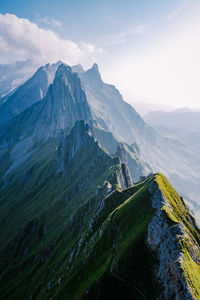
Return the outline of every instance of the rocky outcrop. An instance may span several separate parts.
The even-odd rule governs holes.
[[[122,190],[123,190],[131,186],[132,186],[132,181],[128,167],[126,163],[122,163],[120,168],[117,173],[117,180],[119,185]]]
[[[119,143],[117,147],[117,150],[115,155],[120,157],[121,162],[123,163],[127,163],[127,160],[125,148],[123,143]]]
[[[77,74],[78,73],[73,73],[70,67],[62,64],[58,69],[55,76],[53,83],[49,88],[46,99],[44,99],[45,104],[43,109],[43,113],[45,120],[43,127],[48,127],[48,132],[52,135],[57,135],[60,130],[68,128],[68,133],[74,125],[77,120],[85,120],[87,121],[92,119],[90,110],[82,84]]]
[[[117,147],[117,152],[116,150],[115,156],[119,157],[121,163],[121,167],[119,171],[118,172],[117,177],[119,186],[123,189],[125,189],[133,185],[133,182],[130,173],[127,163],[127,160],[125,148],[123,143],[119,143]]]
[[[96,138],[91,126],[87,123],[83,121],[76,121],[74,126],[71,131],[69,136],[65,136],[63,131],[60,132],[59,137],[59,143],[55,159],[55,165],[57,169],[57,173],[61,173],[66,174],[68,167],[80,149],[86,149],[90,146],[90,150],[94,147],[95,157],[98,153],[99,158],[103,158],[109,162],[111,158],[101,147]],[[119,163],[119,167],[116,173],[116,178],[110,181],[114,182],[110,182],[106,179],[103,186],[97,188],[97,197],[103,196],[104,197],[108,194],[115,189],[115,185],[112,186],[113,183],[119,185],[121,189],[126,189],[132,185],[132,181],[128,167],[126,163],[122,163],[118,156],[117,161]],[[95,158],[91,157],[91,161]]]
[[[162,207],[166,206],[172,214],[173,210],[168,200],[162,193],[156,182],[154,182],[149,189],[152,201],[152,206],[155,210],[155,215],[148,226],[147,245],[151,252],[156,254],[157,263],[154,267],[154,274],[157,281],[161,286],[161,290],[158,299],[174,299],[187,300],[198,299],[193,294],[191,288],[187,282],[183,274],[182,263],[185,259],[180,241],[191,239],[183,224],[181,222],[170,226],[165,212]],[[193,241],[192,245],[196,248],[196,252],[200,253],[199,245]]]

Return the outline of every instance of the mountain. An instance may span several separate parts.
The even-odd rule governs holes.
[[[11,95],[8,95],[6,100],[0,107],[0,116],[1,114],[0,127],[1,127],[31,105],[43,99],[46,95],[49,85],[53,82],[58,66],[62,63],[60,62],[57,63],[52,65],[48,64],[42,67],[40,67],[32,77],[22,85],[17,88]]]
[[[107,150],[110,155],[114,155],[117,150],[117,143],[124,143],[131,175],[134,181],[137,182],[141,176],[146,176],[150,173],[158,171],[162,172],[172,183],[178,191],[182,193],[187,200],[187,204],[200,223],[200,190],[199,186],[200,168],[200,162],[199,155],[193,148],[189,147],[173,138],[169,138],[164,137],[144,121],[131,105],[125,102],[117,89],[112,85],[104,83],[102,79],[97,65],[95,63],[92,68],[86,71],[79,65],[72,67],[71,72],[78,72],[78,76],[81,80],[82,89],[85,93],[92,117],[88,117],[94,121],[99,143]],[[0,132],[0,136],[5,138],[0,138],[1,144],[6,149],[11,134],[11,140],[18,140],[18,132],[14,129],[19,127],[16,122],[23,125],[20,130],[26,138],[28,138],[32,129],[37,127],[38,129],[36,136],[40,135],[43,139],[46,135],[57,135],[59,130],[65,127],[65,119],[64,106],[57,110],[56,132],[54,124],[52,127],[53,133],[45,127],[42,133],[43,122],[48,122],[41,112],[40,106],[46,106],[37,101],[35,96],[36,106],[32,106],[24,97],[22,106],[30,108],[29,114],[21,115],[12,124],[6,123]],[[27,139],[14,151],[12,151],[12,157],[17,157],[18,162],[21,161],[20,157],[26,157],[27,147],[31,150],[32,144],[32,139],[31,142]],[[113,147],[107,141],[110,132]],[[7,101],[10,110],[10,97]],[[38,93],[41,87],[39,80]],[[62,62],[58,62],[55,66],[59,66]],[[37,111],[32,115],[32,109]],[[34,126],[35,122],[40,125]],[[18,108],[18,101],[15,102]],[[21,120],[22,115],[25,120]],[[39,117],[40,122],[36,121]],[[47,107],[42,109],[43,112]],[[18,153],[21,153],[19,158]]]
[[[111,158],[99,148],[97,144],[88,132],[88,127],[77,123],[69,136],[65,139],[63,151],[66,157],[63,169],[57,169],[59,156],[54,148],[47,162],[44,149],[40,149],[44,156],[35,162],[35,157],[29,163],[30,170],[25,165],[20,168],[20,173],[11,175],[13,179],[1,196],[1,222],[6,230],[1,231],[0,240],[6,242],[0,250],[2,260],[1,267],[1,280],[0,291],[1,299],[98,299],[167,299],[199,299],[200,295],[199,285],[200,271],[200,247],[199,232],[183,201],[177,194],[162,175],[158,174],[139,184],[124,190],[117,188],[115,172],[119,169],[116,159]],[[73,150],[78,141],[79,147],[75,154]],[[11,190],[16,193],[14,199]]]
[[[133,101],[132,104],[133,106],[136,110],[143,118],[149,113],[153,111],[170,111],[174,108],[166,104],[162,104],[153,102],[142,102],[145,100],[141,99],[139,102],[137,98],[137,102]]]
[[[200,299],[199,283],[200,273],[200,232],[181,197],[175,191],[164,176],[159,173],[140,178],[150,167],[151,161],[145,162],[141,155],[142,145],[150,145],[157,155],[155,140],[151,141],[154,136],[157,142],[165,141],[167,146],[168,140],[157,135],[128,104],[124,102],[119,93],[114,87],[103,83],[96,64],[91,70],[78,73],[65,64],[60,64],[56,70],[55,77],[43,99],[28,105],[0,129],[0,222],[2,230],[0,232],[0,299],[26,299],[185,299]],[[139,179],[139,183],[133,184],[133,179]],[[126,129],[131,130],[123,139]],[[130,145],[128,141],[130,137],[134,138]],[[120,129],[125,119],[125,127]],[[135,143],[142,141],[139,146]]]
[[[83,73],[79,74],[85,86],[86,94],[93,116],[104,130],[109,131],[118,139],[130,145],[135,145],[138,150],[138,157],[143,166],[144,174],[158,171],[163,173],[170,180],[177,190],[183,194],[187,200],[187,204],[189,205],[199,222],[200,218],[200,190],[199,186],[200,166],[199,154],[189,147],[187,147],[182,143],[174,139],[164,137],[153,128],[146,123],[135,110],[132,106],[125,102],[117,89],[112,85],[107,84],[102,81],[98,67],[95,63],[92,68]]]
[[[146,122],[150,124],[152,125],[150,126],[158,126],[165,127],[171,129],[193,132],[199,133],[200,131],[200,123],[199,121],[200,117],[200,113],[199,111],[195,111],[188,109],[177,109],[179,110],[169,111],[171,112],[157,111],[148,113],[145,117]]]
[[[98,194],[98,200],[104,194],[111,192],[116,185],[126,188],[129,179],[126,173],[126,166],[121,165],[118,158],[112,158],[105,153],[94,139],[88,125],[82,121],[76,122],[69,135],[65,136],[61,135],[59,143],[54,139],[47,142],[40,146],[35,153],[30,156],[16,171],[14,170],[7,178],[7,184],[2,188],[0,193],[1,219],[1,224],[4,224],[6,229],[1,231],[1,235],[0,240],[5,242],[0,251],[2,255],[1,266],[1,299],[16,299],[23,298],[25,290],[21,281],[25,274],[30,274],[38,269],[39,273],[43,270],[42,266],[51,254],[51,249],[55,248],[54,256],[58,250],[63,260],[65,255],[63,251],[70,251],[73,242],[77,241],[77,230],[81,230],[82,216],[86,222],[85,227],[90,220],[92,211],[98,203],[94,203],[94,197]],[[18,277],[21,289],[13,291],[15,284],[15,274],[22,271],[23,275]],[[12,281],[11,289],[4,288],[7,281],[7,275]],[[33,277],[32,286],[34,292],[35,280]],[[66,250],[63,242],[68,244]],[[26,262],[26,268],[24,264],[24,257]],[[70,247],[70,242],[75,238]],[[14,270],[10,272],[10,267]],[[88,212],[89,207],[92,210]]]
[[[71,71],[75,69],[81,70],[81,66],[74,66],[72,69],[66,65],[59,62],[54,65],[47,65],[39,69],[32,78],[19,88],[16,93],[21,90],[24,92],[24,97],[19,99],[15,94],[10,97],[5,104],[9,111],[13,104],[16,108],[16,117],[11,116],[12,120],[2,127],[0,131],[1,152],[5,152],[11,145],[13,148],[10,154],[10,160],[13,162],[6,174],[19,165],[34,149],[35,140],[47,139],[51,136],[57,136],[61,129],[69,131],[72,127],[75,120],[84,120],[91,121],[92,117],[88,103],[86,99],[85,91],[81,81],[76,73]],[[133,146],[126,145],[127,158],[130,166],[131,175],[135,181],[138,181],[140,176],[145,174],[145,169],[140,163],[138,157],[137,152]],[[45,77],[45,90],[48,85],[47,76],[47,68],[49,70],[48,74],[52,75],[56,68],[57,70],[53,84],[49,86],[47,95],[41,101],[37,101],[37,90],[39,95],[43,85],[40,74]],[[106,141],[107,132],[94,125],[97,136],[103,147],[108,145]],[[109,143],[109,150],[111,155],[115,154],[119,142],[112,136],[113,146]],[[29,89],[30,83],[33,86],[34,96],[32,100],[35,104],[31,106],[31,100],[25,102],[26,98],[30,99]],[[1,113],[5,115],[2,105]],[[23,111],[20,114],[20,104]],[[37,81],[37,85],[33,84]]]
[[[187,147],[199,153],[200,151],[200,125],[199,121],[200,117],[200,113],[198,110],[184,109],[177,109],[179,110],[172,111],[167,113],[162,111],[158,111],[149,113],[145,117],[146,122],[155,128],[157,132],[169,138],[177,139]]]
[[[91,121],[91,113],[87,102],[85,93],[82,87],[81,82],[77,74],[72,72],[70,67],[62,65],[61,64],[56,73],[54,81],[49,87],[46,97],[30,106],[21,113],[16,116],[13,120],[5,125],[0,132],[0,154],[4,157],[7,155],[9,157],[7,163],[11,163],[5,174],[8,174],[12,169],[17,167],[36,149],[38,144],[47,140],[51,137],[57,137],[61,130],[69,132],[74,125],[75,121],[80,120]]]
[[[12,63],[6,64],[0,64],[0,106],[3,98],[6,99],[6,95],[17,88],[17,87],[25,82],[35,71],[38,67],[38,63],[35,62],[29,59],[27,60],[21,61],[17,61]]]

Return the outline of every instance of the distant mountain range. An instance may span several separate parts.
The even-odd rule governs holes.
[[[0,64],[0,104],[5,100],[7,99],[7,95],[9,94],[22,84],[35,72],[38,67],[38,63],[31,60],[26,60],[22,61],[19,61],[8,64]]]
[[[200,159],[197,151],[170,137],[164,137],[144,121],[131,105],[125,102],[117,89],[113,86],[103,82],[97,64],[86,71],[79,65],[71,67],[59,61],[55,64],[48,64],[39,68],[33,76],[2,99],[0,110],[0,220],[1,226],[0,239],[1,243],[0,250],[1,261],[0,268],[0,299],[165,299],[199,299],[200,295],[199,281],[200,277],[200,233],[195,221],[185,205],[183,198],[179,196],[163,175],[157,172],[163,172],[191,206],[191,210],[198,220],[200,209],[200,189],[199,185],[200,167]],[[5,89],[1,89],[0,94],[5,93]]]
[[[151,112],[144,117],[145,121],[150,125],[154,127],[157,132],[166,137],[175,139],[183,143],[186,147],[191,149],[199,154],[200,152],[200,111],[197,109],[179,109],[169,112],[159,111]]]
[[[194,132],[199,133],[200,131],[200,111],[187,109],[179,109],[172,111],[168,112],[162,111],[156,111],[148,113],[144,118],[145,118],[146,122],[147,122],[153,126],[158,126],[165,127],[171,129],[180,130],[188,132]]]

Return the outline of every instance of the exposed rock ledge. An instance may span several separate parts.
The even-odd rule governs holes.
[[[154,271],[155,277],[161,287],[161,292],[157,299],[167,299],[188,300],[197,299],[192,293],[192,291],[185,279],[181,270],[181,264],[185,259],[180,242],[181,239],[186,239],[190,238],[184,227],[180,222],[170,227],[167,222],[167,217],[165,212],[161,209],[165,204],[172,212],[172,208],[168,200],[163,196],[158,184],[155,182],[150,186],[149,191],[151,195],[152,203],[152,207],[156,209],[155,215],[152,220],[149,224],[148,228],[147,243],[149,249],[156,254],[157,263],[154,267]],[[198,252],[199,250],[198,245],[194,245],[196,246]],[[195,256],[191,258],[195,261]]]

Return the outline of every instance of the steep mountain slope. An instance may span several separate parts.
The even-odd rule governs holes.
[[[115,138],[111,132],[108,132],[98,126],[94,126],[94,129],[95,135],[100,144],[110,155],[115,156],[120,156],[123,162],[126,162],[129,168],[131,176],[134,182],[140,181],[140,177],[149,174],[149,172],[148,165],[146,165],[140,161],[139,156],[137,145],[128,145],[128,144],[124,142],[122,143],[119,139]],[[120,148],[120,153],[119,151]]]
[[[61,65],[57,71],[53,83],[49,88],[45,98],[29,107],[20,114],[19,114],[10,122],[5,125],[0,131],[0,152],[2,159],[9,153],[9,159],[11,164],[6,174],[25,160],[37,147],[41,143],[48,140],[51,137],[57,137],[61,130],[64,130],[69,133],[76,120],[85,120],[89,122],[91,119],[91,113],[87,101],[86,96],[77,73],[72,73],[71,68],[67,66]]]
[[[126,290],[125,295],[126,299],[199,299],[200,295],[199,285],[200,271],[200,263],[199,232],[193,220],[187,210],[184,203],[167,181],[162,175],[158,174],[143,183],[122,192],[126,195],[123,204],[114,209],[103,224],[101,231],[101,238],[108,239],[110,238],[113,249],[110,260],[110,264],[102,275],[88,290],[85,299],[107,299],[124,295],[122,285]],[[104,245],[102,249],[104,253],[109,250],[108,244],[98,240],[97,234],[97,242]],[[106,199],[111,201],[112,195]]]
[[[140,137],[148,147],[150,141],[146,134],[152,131],[132,108],[129,121],[128,104],[118,98],[112,115],[111,106],[110,87],[95,88],[102,96],[96,102],[101,101],[107,92],[108,109],[101,119],[97,116],[91,102],[89,106],[84,88],[78,75],[68,66],[61,64],[57,70],[53,83],[49,87],[46,97],[26,108],[0,130],[0,160],[1,164],[0,175],[0,222],[2,230],[0,232],[0,298],[4,300],[33,299],[160,299],[200,299],[199,285],[200,271],[200,241],[199,232],[183,201],[162,175],[157,174],[133,186],[127,163],[131,166],[132,177],[138,178],[140,173],[145,173],[146,169],[151,169],[148,164],[144,165],[140,162],[141,150],[134,141],[129,145],[108,131],[110,125],[116,134],[118,129],[117,116],[121,121],[127,116],[127,125],[134,137]],[[90,79],[91,85],[96,84],[93,74]],[[152,141],[151,149],[156,149],[157,144]],[[89,76],[78,66],[84,76]],[[90,89],[86,84],[86,93]],[[131,134],[127,130],[127,137]],[[106,119],[107,112],[110,117]]]
[[[23,62],[17,62],[13,64],[4,65],[0,65],[0,107],[3,106],[0,110],[0,115],[2,116],[0,122],[0,128],[17,115],[24,110],[33,104],[43,99],[46,95],[49,86],[53,81],[57,70],[60,65],[63,64],[61,61],[53,64],[46,64],[45,66],[41,66],[33,75],[31,78],[29,78],[36,68],[33,62],[29,60]],[[84,70],[81,65],[76,65],[72,67],[72,71],[80,73],[85,71]],[[24,83],[22,83],[26,80],[24,79],[29,79]]]
[[[92,216],[99,208],[101,197],[112,191],[117,185],[126,188],[129,178],[124,165],[120,163],[119,158],[112,158],[103,151],[95,140],[88,125],[81,121],[76,123],[69,136],[61,136],[58,148],[56,139],[51,140],[44,144],[32,155],[26,161],[17,171],[13,171],[7,178],[7,185],[0,189],[1,224],[5,229],[0,232],[1,245],[0,249],[1,257],[1,280],[0,289],[1,299],[20,299],[29,298],[32,292],[34,297],[39,294],[42,299],[44,293],[43,289],[52,277],[57,276],[60,271],[66,269],[73,251],[78,251],[76,242],[93,226]],[[31,284],[27,283],[31,277]],[[57,271],[53,271],[54,267]]]
[[[39,68],[35,74],[27,81],[22,85],[5,101],[0,108],[0,113],[1,117],[0,122],[0,127],[1,127],[11,120],[20,113],[28,107],[44,98],[46,95],[49,85],[53,82],[57,69],[62,62],[58,62],[52,65],[48,64]]]
[[[34,98],[36,102],[33,106],[29,101],[24,103],[24,99],[29,99],[29,90],[26,89],[26,84],[19,88],[18,90],[22,89],[25,94],[22,104],[26,103],[29,107],[20,114],[20,112],[15,119],[3,127],[0,132],[1,152],[11,151],[11,159],[13,163],[8,170],[6,174],[23,162],[34,149],[39,140],[45,140],[52,136],[57,136],[61,129],[69,132],[73,125],[75,120],[84,120],[91,121],[92,118],[83,87],[77,75],[72,72],[69,66],[65,65],[61,65],[56,73],[55,79],[52,86],[50,86],[46,97],[41,101],[36,101],[37,97]],[[129,165],[132,177],[137,182],[141,176],[148,172],[140,163],[138,157],[137,152],[133,146],[125,145],[125,149],[127,157],[127,161]],[[105,149],[108,145],[107,140],[108,133],[94,125],[96,136],[98,140]],[[47,74],[42,70],[50,67],[50,70],[59,66],[60,62],[52,66],[46,66],[39,69],[34,76],[38,81],[38,85],[35,90],[41,90],[42,83],[39,79],[38,73]],[[112,136],[113,143],[109,142],[110,147],[108,152],[113,156],[117,150],[117,145],[119,142]],[[15,106],[16,104],[19,112],[20,101],[13,94]],[[7,100],[7,106],[10,110],[12,97]],[[81,66],[74,66],[72,69],[81,71]],[[110,144],[115,145],[113,148]]]
[[[35,71],[38,67],[38,63],[35,62],[29,59],[30,60],[18,61],[7,64],[1,64],[0,67],[0,104],[1,106],[1,101],[4,96],[14,90],[20,85],[24,83]]]
[[[139,177],[142,175],[157,171],[163,172],[174,185],[187,199],[193,212],[200,221],[200,196],[199,180],[200,174],[200,161],[198,153],[187,146],[175,140],[163,137],[152,128],[146,124],[143,120],[130,105],[125,102],[119,92],[114,86],[104,83],[101,78],[97,65],[95,64],[92,68],[85,72],[80,65],[72,67],[72,71],[79,72],[79,76],[85,85],[85,91],[80,82],[76,97],[79,89],[86,93],[87,100],[92,114],[89,118],[97,121],[97,126],[100,130],[104,130],[104,134],[98,134],[98,138],[102,138],[100,142],[105,149],[106,147],[107,132],[111,132],[114,139],[118,141],[126,144],[125,149],[131,174],[133,177],[134,181],[138,181]],[[6,137],[0,140],[1,144],[1,148],[5,149],[9,144],[20,140],[19,146],[12,151],[12,160],[16,157],[18,162],[21,162],[21,156],[26,157],[27,149],[33,149],[33,141],[29,138],[34,128],[36,141],[39,135],[42,139],[53,135],[56,136],[60,130],[66,127],[66,122],[67,110],[65,112],[65,99],[60,107],[55,105],[54,108],[57,112],[55,114],[47,107],[50,100],[45,104],[40,101],[35,104],[35,106],[30,106],[29,101],[22,101],[22,108],[29,105],[29,110],[17,117],[12,123],[7,123],[1,131],[0,135]],[[12,111],[12,107],[8,104],[13,95],[7,100],[9,109]],[[55,119],[51,129],[49,127],[52,118]],[[43,99],[44,102],[51,97],[50,92],[50,87],[48,97]],[[88,119],[88,112],[86,116],[77,119]],[[41,88],[40,82],[37,89],[38,94]],[[71,120],[70,130],[75,122]],[[18,134],[23,135],[22,142]],[[56,89],[54,99],[59,89]],[[58,62],[55,66],[59,65],[62,62]],[[48,116],[46,119],[47,109],[48,111]],[[33,101],[37,101],[36,96]],[[16,132],[16,128],[21,130]],[[106,150],[111,154],[112,154],[107,148]],[[73,74],[74,78],[78,75]],[[137,170],[132,169],[136,166]],[[64,97],[60,94],[60,98]],[[37,123],[37,128],[34,124]],[[21,153],[19,158],[18,153]],[[0,115],[7,115],[2,113]]]
[[[175,187],[179,191],[186,197],[189,202],[192,198],[193,211],[200,222],[200,188],[199,184],[200,170],[200,162],[199,155],[193,150],[176,140],[163,137],[157,132],[143,121],[143,120],[131,106],[125,102],[119,92],[114,86],[104,83],[101,78],[97,65],[95,64],[92,68],[85,72],[79,74],[85,86],[87,98],[90,105],[93,116],[106,131],[111,131],[114,136],[131,145],[136,143],[139,147],[138,156],[140,161],[148,172],[154,172],[159,171],[165,174]]]
[[[31,169],[24,165],[20,170],[20,179],[16,176],[3,193],[1,204],[1,219],[6,229],[1,235],[0,239],[7,242],[0,250],[2,259],[0,291],[1,299],[103,299],[165,299],[200,299],[199,285],[200,271],[200,245],[199,232],[183,201],[177,194],[162,175],[158,174],[135,186],[122,191],[118,189],[111,192],[116,186],[116,179],[115,172],[121,167],[116,165],[117,160],[111,158],[101,150],[90,135],[87,126],[77,124],[64,144],[65,170],[56,172],[58,155],[53,150],[50,156],[56,160],[49,159],[49,164],[44,165],[44,157],[38,162],[36,167],[29,162]],[[70,154],[79,140],[79,147],[73,158]],[[80,170],[84,170],[78,178],[71,170]],[[16,195],[16,199],[11,198],[9,194],[11,187]],[[108,179],[107,183],[97,188],[97,184],[103,184],[104,177]],[[105,198],[105,193],[112,193]],[[5,219],[5,213],[10,217]],[[44,178],[44,171],[48,174]]]

